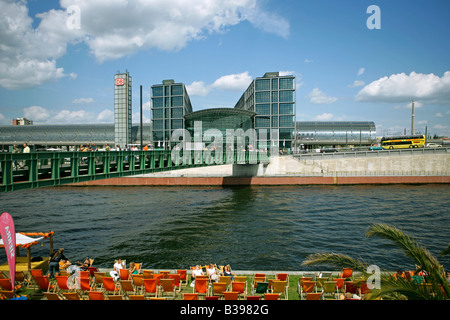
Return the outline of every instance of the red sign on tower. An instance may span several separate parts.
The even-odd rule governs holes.
[[[115,85],[119,86],[123,86],[124,84],[124,78],[118,78],[116,79],[115,80]]]

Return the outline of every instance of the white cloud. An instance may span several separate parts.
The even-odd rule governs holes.
[[[445,116],[440,112],[439,112],[434,115],[434,116],[439,118],[443,118]]]
[[[264,11],[258,6],[254,5],[247,11],[246,19],[253,24],[256,28],[260,29],[265,32],[274,34],[282,37],[286,39],[289,35],[290,31],[290,25],[287,20],[272,12]]]
[[[29,15],[26,1],[1,0],[0,8],[0,85],[7,89],[18,89],[34,87],[44,83],[58,80],[66,76],[70,79],[76,79],[75,73],[65,74],[63,68],[57,67],[56,60],[66,54],[67,44],[84,42],[99,62],[120,58],[145,50],[153,49],[169,51],[176,51],[182,49],[191,41],[202,39],[213,33],[223,33],[230,27],[247,20],[255,27],[265,32],[272,33],[285,38],[289,35],[289,22],[276,14],[264,10],[257,0],[198,0],[189,3],[184,0],[171,0],[169,5],[165,0],[137,0],[133,1],[119,0],[59,0],[62,10],[52,10],[36,15],[40,24],[34,29],[33,20]],[[72,6],[79,8],[80,18],[80,28],[70,28],[67,23],[73,16],[65,11]]]
[[[241,91],[246,90],[248,86],[249,86],[253,79],[252,78],[247,71],[242,73],[236,74],[232,74],[223,76],[216,80],[211,86],[218,89],[230,91]]]
[[[425,74],[412,72],[408,75],[404,73],[394,74],[388,77],[384,77],[371,83],[362,89],[355,97],[357,101],[390,102],[402,102],[411,101],[412,99],[443,104],[448,104],[450,101],[450,71],[446,71],[442,77],[437,76],[433,74]]]
[[[366,69],[362,67],[362,68],[359,69],[357,75],[360,76],[363,74],[364,74],[365,70]]]
[[[360,80],[355,80],[353,84],[348,86],[349,87],[351,88],[363,86],[365,83],[364,81]]]
[[[94,101],[94,99],[92,98],[77,98],[79,99],[75,99],[71,102],[77,104],[82,104],[93,103]]]
[[[63,68],[56,67],[56,60],[66,53],[67,44],[79,34],[61,26],[67,16],[65,12],[52,10],[36,16],[42,20],[37,29],[32,27],[33,20],[29,16],[25,1],[2,0],[0,4],[0,37],[1,41],[0,52],[0,85],[7,89],[17,89],[34,87],[44,83],[55,81],[65,76]]]
[[[99,113],[99,114],[97,117],[97,122],[102,123],[113,123],[114,121],[114,113],[112,110],[106,109]]]
[[[412,109],[412,102],[409,102],[401,105],[397,105],[393,107],[396,109]],[[421,108],[425,105],[422,102],[418,101],[414,101],[414,108],[417,109]]]
[[[49,120],[50,116],[50,112],[46,109],[40,106],[31,106],[27,108],[24,108],[24,117],[28,119],[32,119],[35,122],[46,122]]]
[[[335,102],[339,99],[338,98],[329,96],[321,91],[317,88],[314,88],[307,97],[311,98],[310,99],[310,102],[316,104],[330,104]]]
[[[195,81],[185,87],[189,95],[192,96],[206,96],[210,91],[210,86],[208,86],[202,81]]]
[[[318,115],[314,117],[314,120],[321,121],[329,121],[333,119],[334,117],[334,115],[329,113],[325,113]]]

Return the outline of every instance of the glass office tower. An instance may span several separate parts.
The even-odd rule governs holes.
[[[291,75],[280,76],[279,72],[271,72],[265,74],[263,77],[254,79],[235,106],[235,108],[256,112],[255,121],[255,128],[258,134],[258,148],[262,149],[267,148],[269,149],[278,143],[279,149],[290,149],[294,147],[294,138],[296,111],[296,89],[295,76]]]
[[[129,144],[131,143],[132,112],[132,79],[128,71],[124,73],[118,72],[115,76],[114,105],[115,142],[115,146],[119,145],[123,149]]]
[[[191,102],[185,86],[183,83],[177,83],[173,80],[164,80],[161,84],[151,86],[152,99],[152,119],[154,147],[160,149],[160,148],[169,149],[171,145],[175,145],[176,142],[171,143],[170,140],[173,131],[177,129],[185,129],[184,116],[192,112]]]

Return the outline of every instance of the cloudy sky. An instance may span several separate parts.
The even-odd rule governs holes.
[[[135,122],[139,122],[140,86],[143,85],[145,121],[150,121],[150,86],[168,78],[186,84],[195,111],[213,107],[233,107],[253,78],[261,76],[266,72],[278,71],[297,75],[297,121],[375,121],[379,135],[409,132],[411,125],[411,100],[415,100],[415,128],[423,132],[450,135],[450,18],[450,0],[341,0],[59,0],[0,0],[0,124],[11,124],[12,118],[27,117],[37,124],[56,123],[113,123],[113,107],[114,73],[128,70],[133,78],[133,111]]]

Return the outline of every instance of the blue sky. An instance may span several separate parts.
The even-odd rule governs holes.
[[[450,136],[450,21],[448,17],[450,2],[446,0],[342,0],[232,0],[118,0],[104,1],[98,0],[24,1],[0,0],[0,124],[11,124],[12,118],[27,117],[37,124],[58,123],[113,123],[113,80],[115,72],[128,70],[133,78],[133,112],[135,123],[139,122],[139,86],[143,85],[145,121],[150,121],[150,86],[168,78],[186,84],[194,110],[216,107],[233,107],[252,79],[272,70],[297,75],[297,121],[375,121],[379,136],[411,131],[411,100],[415,100],[415,128],[419,131]],[[369,29],[368,22],[379,22],[381,29]],[[379,16],[368,9],[372,4],[379,8]]]

